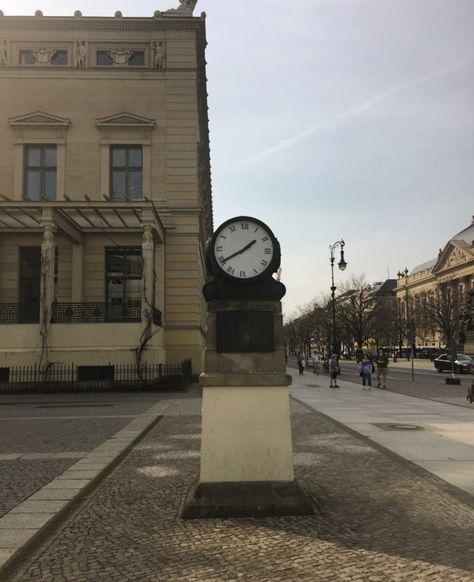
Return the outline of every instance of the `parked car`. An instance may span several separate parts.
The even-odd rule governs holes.
[[[461,353],[457,353],[456,358],[454,362],[454,372],[459,373],[467,373],[471,371],[471,366],[473,365],[473,361],[471,357]],[[447,370],[451,371],[451,355],[444,353],[438,357],[433,360],[434,365],[437,371],[440,372]]]
[[[424,358],[428,359],[433,360],[441,354],[440,350],[436,348],[429,348],[423,347],[425,348],[421,348],[417,349],[416,357],[419,358]]]

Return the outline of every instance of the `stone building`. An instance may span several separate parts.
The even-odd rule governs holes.
[[[452,237],[439,252],[436,258],[419,265],[399,278],[396,291],[401,313],[406,314],[408,301],[408,317],[417,320],[416,333],[416,347],[427,346],[444,347],[447,339],[438,332],[431,330],[429,324],[424,331],[418,316],[420,312],[423,301],[433,293],[447,286],[453,294],[457,295],[457,303],[459,311],[459,324],[456,333],[456,342],[460,349],[464,349],[465,335],[463,328],[463,316],[468,313],[474,292],[474,215],[471,220],[471,224]]]
[[[137,353],[143,362],[172,363],[192,357],[194,374],[202,371],[205,311],[201,290],[205,278],[204,245],[212,230],[212,215],[205,60],[205,15],[193,16],[195,1],[180,1],[180,6],[147,18],[111,17],[83,17],[79,11],[70,17],[14,16],[0,15],[0,197],[0,367],[55,363],[99,366],[136,363]]]

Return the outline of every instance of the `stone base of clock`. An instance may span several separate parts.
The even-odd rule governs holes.
[[[293,468],[291,431],[288,386],[240,386],[207,386],[203,386],[202,404],[202,428],[201,445],[200,482],[293,481],[294,477]]]
[[[189,491],[182,513],[184,519],[222,518],[233,517],[260,517],[294,515],[314,515],[314,510],[310,500],[302,491],[296,481],[286,482],[269,481],[259,482],[229,482],[211,483],[199,482],[194,484]]]

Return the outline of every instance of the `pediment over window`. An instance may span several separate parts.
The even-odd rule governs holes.
[[[99,129],[116,128],[134,128],[151,129],[155,127],[156,123],[154,119],[126,112],[112,115],[96,119],[96,125]]]
[[[433,273],[438,273],[441,271],[450,269],[457,266],[461,266],[466,263],[474,259],[474,253],[471,246],[470,248],[464,241],[450,241],[442,251],[439,256],[436,264],[433,268]]]
[[[70,119],[39,111],[25,114],[9,119],[9,125],[15,129],[28,128],[33,128],[37,127],[42,128],[67,128],[71,123]]]

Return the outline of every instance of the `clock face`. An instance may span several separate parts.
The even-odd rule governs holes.
[[[211,251],[216,266],[228,277],[243,281],[255,279],[269,272],[272,273],[277,251],[276,247],[277,243],[270,229],[263,223],[256,219],[248,217],[239,217],[225,222],[219,227],[214,236]]]

